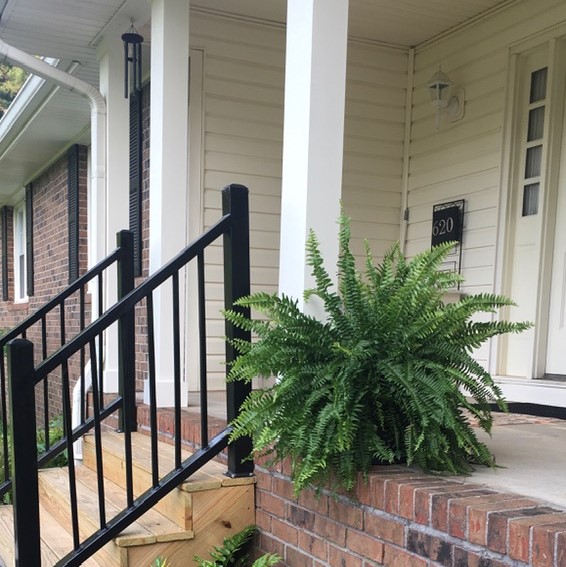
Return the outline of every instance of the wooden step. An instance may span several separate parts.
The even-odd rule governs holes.
[[[51,567],[73,548],[72,537],[44,507],[40,507],[41,545],[41,555],[42,567]],[[0,566],[5,567],[13,567],[15,563],[13,509],[12,505],[2,505],[0,509]],[[100,563],[95,556],[82,564],[86,567],[103,567],[105,563]]]
[[[246,478],[232,479],[224,475],[227,466],[214,461],[210,461],[157,505],[156,509],[168,517],[182,528],[193,531],[195,538],[191,545],[191,557],[196,554],[206,557],[213,545],[220,545],[225,537],[229,537],[247,526],[255,523],[254,478]],[[120,486],[125,488],[124,445],[123,435],[115,432],[103,432],[103,463],[105,476]],[[132,434],[133,452],[133,464],[134,492],[137,496],[149,488],[152,482],[151,469],[151,439],[146,435],[136,433]],[[158,449],[159,461],[159,470],[161,477],[174,469],[174,446],[161,442]],[[86,436],[83,445],[83,464],[94,469],[96,461],[93,436]],[[191,453],[185,450],[181,453],[183,459],[189,458]],[[186,558],[180,563],[186,564]]]
[[[168,557],[181,556],[189,552],[187,545],[193,537],[192,532],[183,530],[176,524],[155,510],[150,510],[137,521],[127,528],[113,541],[98,552],[97,559],[106,567],[124,567],[140,565],[150,565],[154,558],[161,555]],[[54,468],[41,471],[39,481],[40,502],[65,530],[71,531],[68,470],[64,468]],[[79,512],[79,532],[82,539],[87,537],[100,527],[96,474],[85,466],[76,467],[77,489],[77,497]],[[125,507],[126,497],[123,489],[110,481],[105,479],[105,503],[107,520],[113,518]],[[136,555],[137,560],[131,560],[132,553]]]

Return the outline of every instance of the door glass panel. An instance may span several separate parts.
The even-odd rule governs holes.
[[[531,103],[542,100],[546,98],[547,69],[546,67],[533,72],[531,75],[530,102]]]
[[[545,113],[545,106],[540,106],[529,111],[528,128],[528,134],[527,141],[531,141],[541,139],[543,136],[544,121]]]
[[[528,148],[527,151],[525,169],[525,179],[529,179],[531,178],[540,176],[541,171],[542,153],[542,145],[539,145]]]
[[[532,183],[534,184],[529,184],[524,187],[523,196],[522,216],[525,217],[525,216],[534,215],[538,213],[539,183]]]

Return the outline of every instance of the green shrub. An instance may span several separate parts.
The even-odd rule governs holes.
[[[509,299],[491,294],[467,295],[454,304],[444,304],[443,297],[461,281],[460,275],[440,269],[451,246],[450,242],[406,260],[396,245],[387,253],[381,265],[376,267],[366,244],[366,271],[358,272],[349,246],[350,232],[348,219],[341,217],[339,230],[338,291],[334,290],[313,232],[307,240],[308,259],[316,284],[304,297],[320,297],[328,316],[325,322],[304,314],[290,297],[257,293],[238,301],[238,305],[253,308],[267,316],[267,320],[249,320],[234,310],[225,315],[235,325],[253,332],[258,337],[256,343],[234,342],[241,355],[231,368],[229,379],[251,381],[255,376],[279,376],[276,385],[252,392],[243,405],[243,411],[233,423],[232,440],[250,434],[256,452],[270,457],[272,461],[291,458],[292,478],[297,493],[308,485],[323,486],[331,479],[335,487],[353,488],[358,472],[366,473],[374,462],[417,464],[427,471],[469,473],[472,463],[495,465],[488,448],[478,440],[466,414],[476,417],[480,427],[489,433],[492,423],[490,403],[507,409],[500,390],[484,367],[472,357],[473,351],[493,335],[526,330],[531,324],[496,321],[490,315],[479,320],[474,315],[496,313],[499,308],[513,304]]]

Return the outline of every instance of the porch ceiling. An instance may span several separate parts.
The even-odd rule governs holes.
[[[98,69],[96,61],[96,47],[102,36],[111,33],[119,34],[129,26],[130,18],[134,17],[138,29],[149,20],[149,2],[140,0],[9,0],[0,0],[0,37],[7,42],[28,52],[60,59],[60,67],[67,68],[73,60],[81,63],[74,72],[76,76],[94,85],[98,85]],[[69,140],[85,142],[84,131],[88,126],[89,110],[87,102],[76,95],[60,89],[55,92],[47,85],[37,91],[31,104],[37,109],[34,113],[22,113],[7,132],[0,131],[0,204],[8,202],[18,190],[36,174],[41,166],[59,154]],[[507,4],[514,0],[350,0],[349,31],[351,37],[406,47],[420,44],[499,5]],[[209,12],[215,11],[279,23],[285,23],[286,0],[190,0],[195,9]]]

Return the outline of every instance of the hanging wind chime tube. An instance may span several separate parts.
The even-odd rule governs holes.
[[[124,97],[128,98],[130,89],[129,86],[130,74],[131,76],[131,84],[135,93],[141,91],[142,63],[142,49],[143,37],[138,33],[133,24],[133,19],[129,30],[121,36],[124,46]],[[131,64],[131,73],[129,67]]]

